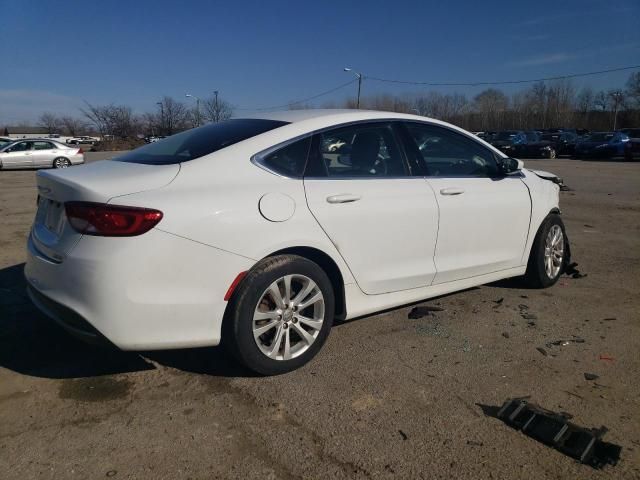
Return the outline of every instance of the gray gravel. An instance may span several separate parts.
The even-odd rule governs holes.
[[[140,354],[101,350],[78,343],[45,319],[26,300],[22,275],[25,241],[35,208],[34,171],[0,172],[0,461],[0,479],[145,478],[273,478],[436,478],[603,479],[640,478],[640,335],[638,294],[640,285],[640,164],[554,160],[526,162],[530,166],[559,173],[574,190],[562,193],[562,208],[578,269],[589,276],[577,279],[565,277],[550,290],[527,290],[512,282],[500,282],[423,303],[443,309],[409,320],[410,306],[335,326],[324,349],[313,362],[298,371],[279,377],[257,378],[238,368],[219,348]],[[499,406],[506,398],[526,396],[545,408],[571,413],[578,425],[610,428],[606,439],[623,447],[621,464],[596,472],[484,415],[481,406]],[[585,372],[599,377],[586,381]]]

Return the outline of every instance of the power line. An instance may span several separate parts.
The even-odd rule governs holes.
[[[257,111],[274,110],[282,108],[290,107],[290,106],[310,101],[329,94],[346,87],[356,82],[358,79],[354,79],[339,85],[326,91],[320,93],[307,98],[291,102],[284,104],[267,107],[254,108],[248,107],[238,107],[234,109],[238,110],[253,110]]]
[[[543,81],[549,81],[582,77],[590,76],[608,73],[628,70],[639,69],[640,65],[634,65],[604,70],[573,74],[549,77],[533,79],[519,80],[493,81],[487,81],[463,83],[442,83],[419,81],[410,81],[389,79],[367,76],[363,77],[367,80],[389,83],[415,85],[438,86],[476,86],[499,85],[516,84],[533,83]]]

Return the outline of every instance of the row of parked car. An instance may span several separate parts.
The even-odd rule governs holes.
[[[512,157],[535,158],[555,158],[559,156],[569,156],[573,158],[622,158],[626,160],[640,159],[640,128],[628,128],[610,132],[590,132],[585,129],[552,129],[525,131],[517,130],[508,130],[496,132],[474,132],[478,136]]]

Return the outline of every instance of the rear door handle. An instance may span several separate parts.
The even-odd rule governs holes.
[[[360,200],[362,196],[350,194],[338,194],[340,195],[335,195],[327,197],[326,199],[328,203],[332,204],[347,203],[351,203]]]
[[[458,188],[445,188],[440,190],[440,194],[443,195],[459,195],[464,193],[464,189]]]

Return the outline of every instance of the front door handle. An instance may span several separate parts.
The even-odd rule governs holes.
[[[440,194],[443,195],[459,195],[464,193],[464,189],[458,188],[445,188],[440,190]]]
[[[350,194],[341,194],[330,196],[326,198],[327,202],[331,204],[350,203],[360,200],[362,196]]]

